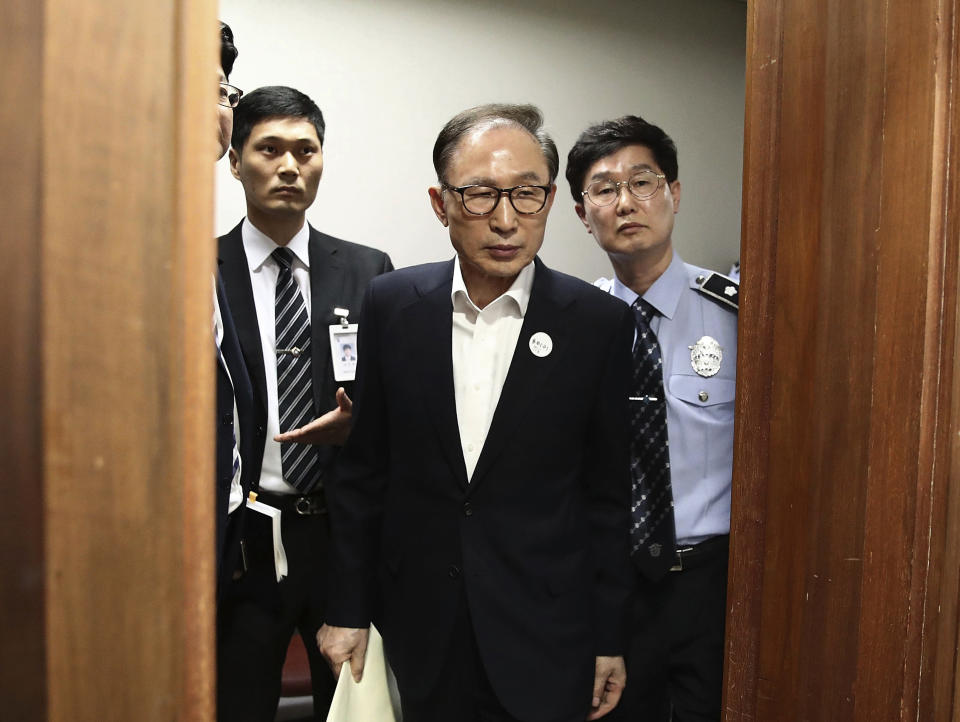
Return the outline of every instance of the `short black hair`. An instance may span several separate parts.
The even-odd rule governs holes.
[[[676,144],[661,128],[636,115],[628,115],[616,119],[602,122],[589,127],[581,133],[568,155],[565,174],[575,203],[582,203],[582,193],[586,175],[593,164],[627,146],[642,145],[650,150],[669,184],[678,178],[678,162]]]
[[[225,76],[228,80],[233,69],[234,63],[238,55],[238,50],[234,43],[234,36],[232,30],[229,25],[221,21],[220,24],[220,36],[221,40],[220,57],[220,64]]]
[[[470,132],[481,127],[492,127],[498,125],[516,125],[530,133],[540,146],[548,165],[549,182],[553,183],[559,171],[559,155],[555,143],[543,127],[543,115],[537,107],[529,104],[487,104],[468,109],[458,114],[446,123],[438,136],[433,149],[433,163],[440,183],[446,183],[446,172],[453,154],[461,139]]]
[[[270,118],[305,118],[314,125],[321,147],[324,141],[325,125],[322,113],[317,105],[305,94],[295,89],[285,86],[265,86],[243,95],[234,111],[233,130],[231,146],[240,153],[254,126],[258,123]]]

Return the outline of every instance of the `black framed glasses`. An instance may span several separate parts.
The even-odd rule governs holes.
[[[244,92],[237,87],[220,81],[218,104],[225,107],[236,108]]]
[[[621,187],[626,187],[633,196],[640,200],[646,200],[656,195],[665,180],[665,175],[649,170],[643,170],[633,175],[625,181],[599,180],[588,185],[581,195],[597,206],[609,206],[619,198]]]
[[[545,206],[551,187],[550,185],[520,185],[509,188],[501,188],[484,185],[469,185],[458,187],[443,184],[444,189],[455,192],[460,195],[462,204],[466,212],[477,216],[491,214],[499,203],[502,196],[507,195],[512,206],[517,213],[528,215],[539,213]]]

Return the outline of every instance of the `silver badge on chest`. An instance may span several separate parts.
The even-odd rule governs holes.
[[[712,377],[720,370],[723,357],[722,348],[714,338],[704,335],[694,345],[689,347],[692,367],[697,374],[703,377]]]

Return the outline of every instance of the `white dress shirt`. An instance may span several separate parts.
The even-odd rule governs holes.
[[[239,454],[240,436],[240,425],[235,393],[233,393],[233,424],[234,448],[233,453],[237,463],[237,468],[231,482],[228,504],[228,515],[236,510],[243,502],[241,479],[242,461]],[[213,319],[216,347],[221,348],[224,335],[224,329],[221,311],[216,290],[216,279],[214,279],[213,297],[214,311]],[[222,353],[218,353],[218,361],[223,367],[231,384],[231,389],[234,389],[233,380],[228,367],[223,358]]]
[[[523,268],[507,291],[482,309],[478,308],[469,297],[462,276],[459,260],[455,259],[451,297],[453,307],[452,322],[452,359],[457,418],[468,481],[472,477],[490,426],[514,353],[530,298],[535,268],[532,262]]]
[[[259,485],[261,490],[276,493],[299,494],[297,490],[282,478],[281,445],[272,438],[279,433],[275,313],[276,285],[280,267],[270,254],[280,246],[254,226],[248,219],[244,219],[242,229],[243,246],[248,263],[262,346],[267,396],[267,431]],[[305,224],[285,247],[293,253],[292,274],[304,298],[308,317],[311,313],[311,301],[308,242],[309,238],[309,225]],[[314,355],[320,351],[312,349]]]

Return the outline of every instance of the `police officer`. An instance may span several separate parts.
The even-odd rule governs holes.
[[[566,173],[579,217],[612,262],[614,279],[600,278],[595,284],[632,306],[637,323],[631,396],[632,476],[633,484],[631,546],[639,590],[632,611],[632,634],[626,658],[627,682],[623,698],[609,719],[683,722],[720,719],[733,434],[738,285],[728,278],[685,263],[673,250],[672,233],[681,193],[676,146],[663,130],[634,115],[586,128],[569,153]]]

